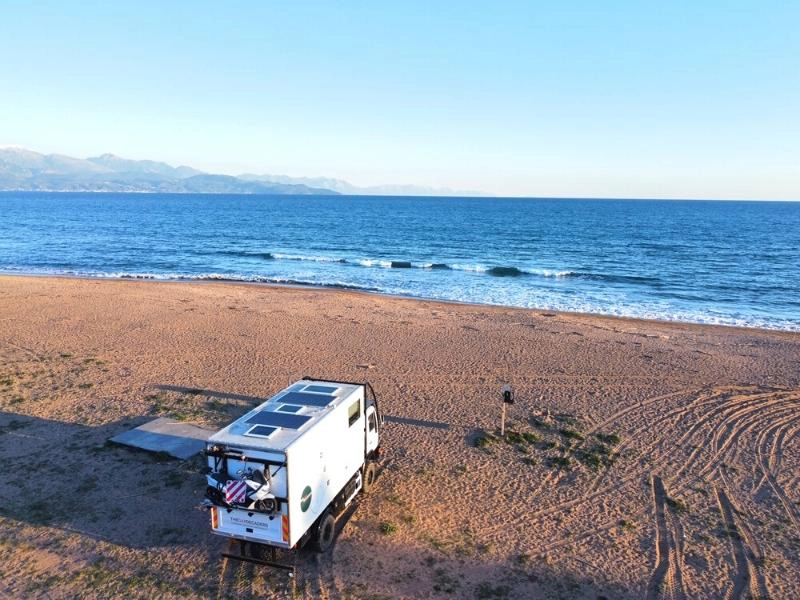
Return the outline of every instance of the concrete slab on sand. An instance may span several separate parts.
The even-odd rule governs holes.
[[[111,442],[121,444],[154,452],[163,452],[180,459],[187,459],[203,450],[206,441],[215,431],[161,417],[128,431],[122,433],[110,438]]]

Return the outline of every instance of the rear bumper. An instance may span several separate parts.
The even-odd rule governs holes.
[[[265,514],[238,509],[229,509],[213,506],[210,510],[212,533],[225,537],[283,548],[290,548],[289,524],[288,515],[276,515],[271,518]]]

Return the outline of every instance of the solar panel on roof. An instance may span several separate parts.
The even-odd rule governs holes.
[[[328,394],[333,394],[339,389],[336,387],[312,384],[304,388],[303,392],[310,392]]]
[[[290,413],[296,413],[302,409],[302,406],[294,405],[287,405],[283,404],[275,410],[279,412]]]
[[[257,413],[247,420],[247,423],[251,423],[255,424],[282,427],[289,429],[298,429],[312,417],[302,415],[288,414],[269,410],[265,410]]]
[[[301,392],[290,392],[279,398],[280,401],[284,403],[295,404],[307,406],[326,407],[336,399],[336,396]]]
[[[274,433],[279,428],[262,425],[257,425],[246,431],[245,435],[261,437],[267,437]]]

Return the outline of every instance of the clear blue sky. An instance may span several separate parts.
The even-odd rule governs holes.
[[[233,174],[248,172],[341,177],[357,184],[414,183],[511,195],[625,197],[800,198],[800,2],[738,1],[648,2],[270,2],[0,2],[0,143],[84,157],[109,152],[132,158],[148,158]]]

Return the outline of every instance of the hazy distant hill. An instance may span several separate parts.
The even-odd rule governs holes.
[[[206,173],[187,166],[173,167],[166,163],[147,160],[131,160],[108,154],[82,159],[56,154],[43,154],[23,148],[12,147],[0,148],[0,191],[69,191],[261,194],[378,195],[439,196],[485,196],[481,192],[455,190],[411,185],[390,185],[359,187],[340,179],[320,177],[291,177],[283,175],[269,175],[244,174],[237,177]]]
[[[185,178],[197,175],[204,174],[200,171],[186,166],[180,166],[175,168],[165,163],[146,160],[134,160],[124,159],[112,154],[103,154],[103,155],[86,159],[88,161],[95,164],[109,169],[114,172],[125,173],[145,173],[162,175],[167,177],[176,178]]]
[[[340,179],[321,177],[293,177],[282,175],[273,175],[269,174],[257,175],[248,173],[239,175],[239,179],[273,183],[306,185],[331,189],[341,194],[354,195],[386,195],[409,196],[467,196],[472,197],[489,195],[481,192],[459,190],[413,185],[401,184],[359,187]]]
[[[146,160],[129,160],[110,154],[84,159],[55,154],[43,154],[22,148],[0,148],[0,190],[129,192],[197,193],[274,194],[313,194],[330,195],[339,193],[331,189],[300,184],[248,180],[225,175],[208,174],[186,166],[173,167],[165,163]]]

